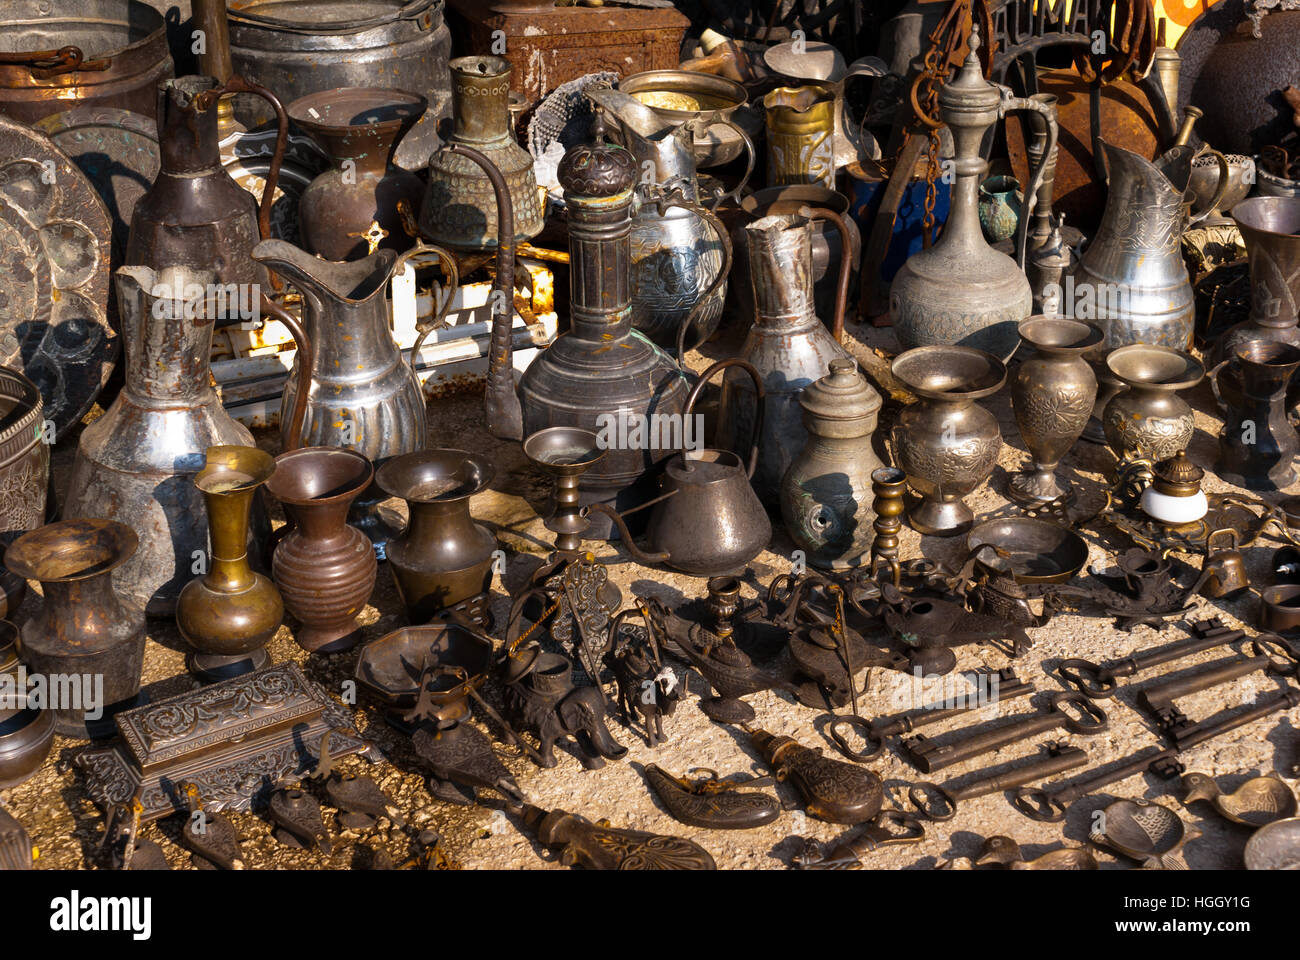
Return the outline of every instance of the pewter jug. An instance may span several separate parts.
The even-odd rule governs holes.
[[[850,357],[814,313],[809,219],[799,215],[772,215],[746,226],[757,317],[738,356],[752,365],[762,378],[765,392],[759,447],[759,464],[754,476],[754,488],[769,510],[779,510],[781,480],[808,438],[797,396],[807,386],[827,374],[831,360]],[[740,446],[756,427],[757,406],[754,389],[746,376],[729,372],[725,377],[719,409],[718,446],[741,454]],[[837,320],[843,316],[846,293],[844,285],[837,300]]]
[[[1123,148],[1098,140],[1109,171],[1107,202],[1100,226],[1066,284],[1067,298],[1076,291],[1081,302],[1063,304],[1062,314],[1093,322],[1105,332],[1104,350],[1142,342],[1181,351],[1190,347],[1196,317],[1191,283],[1181,253],[1181,237],[1187,227],[1210,213],[1190,217],[1192,195],[1189,190],[1195,151],[1191,146],[1175,146],[1153,162]],[[1093,416],[1099,416],[1119,388],[1119,382],[1104,369],[1098,368],[1099,389]],[[1226,163],[1219,184],[1219,197],[1228,186]],[[1086,436],[1094,440],[1098,432],[1091,424]]]
[[[360,260],[345,262],[324,261],[286,242],[267,239],[254,248],[253,257],[290,281],[302,294],[304,323],[315,357],[298,354],[281,400],[281,433],[287,439],[291,409],[297,401],[304,365],[310,370],[301,439],[303,445],[341,447],[361,453],[373,463],[381,464],[388,458],[423,448],[426,440],[425,397],[413,367],[404,360],[391,332],[385,294],[399,256],[391,250],[381,250]],[[386,498],[372,485],[354,502],[349,521],[361,528],[376,546],[380,558],[390,532],[377,516],[377,503]],[[271,310],[277,318],[284,320],[285,311]]]
[[[938,242],[910,257],[895,276],[890,291],[890,306],[897,337],[903,350],[926,345],[960,345],[985,350],[1006,361],[1019,343],[1017,325],[1032,314],[1032,291],[1023,270],[1030,216],[1047,169],[1045,160],[1056,146],[1057,132],[1054,110],[1042,101],[1012,96],[1010,90],[985,81],[977,54],[980,43],[979,32],[972,32],[968,56],[961,69],[939,92],[940,117],[953,133],[956,181],[952,188],[951,212]],[[979,221],[978,190],[989,169],[980,152],[986,131],[1012,110],[1042,114],[1048,126],[1047,147],[1028,186],[1016,236],[1016,259],[992,248],[984,238]]]
[[[718,218],[699,204],[693,132],[706,129],[705,122],[672,123],[635,98],[613,89],[597,88],[586,95],[618,123],[618,141],[631,152],[642,172],[637,189],[638,208],[633,220],[631,235],[633,325],[661,346],[670,346],[689,337],[692,342],[703,342],[713,334],[721,319],[730,260],[728,235]],[[715,199],[713,206],[730,196],[738,196],[749,176],[748,170],[735,189]],[[749,170],[753,165],[753,145],[734,122],[719,120],[740,132],[749,151]],[[681,329],[691,317],[691,331]]]
[[[512,69],[508,60],[494,56],[466,56],[451,61],[454,128],[446,143],[467,146],[484,154],[504,178],[514,214],[513,242],[524,242],[540,233],[545,223],[531,155],[516,142],[510,132],[509,94]],[[476,251],[491,249],[497,242],[499,211],[495,188],[477,164],[454,151],[439,149],[429,157],[428,184],[419,218],[420,231],[436,243],[459,250]]]
[[[114,573],[118,590],[153,616],[171,616],[180,591],[193,575],[194,556],[207,549],[208,521],[201,494],[191,483],[210,446],[253,444],[249,430],[229,417],[212,385],[209,360],[214,320],[219,308],[210,292],[217,274],[177,266],[156,272],[144,266],[125,266],[115,273],[121,330],[125,345],[125,383],[108,412],[81,432],[63,513],[64,518],[102,518],[125,522],[139,534],[139,549]],[[263,507],[255,508],[250,549],[259,562],[270,529]],[[287,446],[297,445],[290,422],[302,417],[302,409],[286,417]],[[296,324],[290,329],[300,338],[303,334]]]
[[[266,284],[267,270],[251,260],[251,250],[258,240],[270,236],[270,213],[274,200],[280,165],[288,139],[288,119],[278,99],[269,91],[234,75],[223,85],[212,77],[189,76],[158,83],[157,112],[161,169],[151,188],[134,204],[124,263],[160,269],[181,265],[196,270],[215,270],[219,284]],[[271,102],[279,119],[276,146],[260,206],[250,193],[238,186],[223,166],[219,151],[218,102],[223,94],[238,91],[256,94]]]
[[[604,143],[570,147],[557,169],[569,216],[571,327],[528,365],[515,394],[508,309],[494,314],[487,398],[488,427],[498,438],[518,440],[549,426],[576,426],[612,438],[611,449],[580,480],[581,503],[603,502],[618,510],[640,505],[651,491],[645,474],[659,461],[677,451],[679,441],[665,436],[661,425],[676,423],[679,428],[688,386],[677,363],[632,326],[630,240],[633,194],[639,170],[631,153],[623,147]],[[503,265],[513,262],[512,229],[508,203],[502,205],[497,283],[501,283]],[[586,536],[591,539],[611,539],[613,526],[606,514],[596,513]],[[507,197],[502,176],[493,170],[499,201]]]
[[[799,398],[809,439],[784,476],[781,488],[781,509],[786,528],[796,545],[805,551],[809,563],[820,568],[840,569],[857,565],[870,546],[873,535],[872,473],[883,466],[871,443],[882,399],[849,359],[835,358],[829,362],[830,373],[803,390]]]

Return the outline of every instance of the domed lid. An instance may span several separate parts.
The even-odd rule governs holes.
[[[819,419],[844,421],[862,419],[876,416],[882,404],[882,400],[879,394],[858,370],[857,365],[853,360],[841,357],[830,360],[828,374],[808,386],[800,393],[799,402],[808,415]]]
[[[632,154],[623,147],[603,142],[594,144],[579,144],[569,149],[562,158],[557,170],[557,178],[566,196],[611,197],[632,189],[637,176],[637,164]]]
[[[1204,476],[1204,470],[1188,459],[1184,451],[1179,450],[1174,456],[1156,463],[1153,469],[1157,491],[1173,496],[1193,496],[1200,488],[1200,483]]]

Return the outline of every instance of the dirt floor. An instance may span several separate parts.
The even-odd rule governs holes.
[[[721,868],[785,868],[800,846],[799,836],[829,841],[853,830],[804,817],[796,789],[787,783],[766,786],[788,810],[769,826],[743,831],[712,831],[685,826],[673,820],[643,782],[642,767],[652,762],[678,776],[693,767],[713,768],[721,776],[764,774],[759,755],[742,730],[713,723],[696,707],[708,684],[677,662],[689,685],[686,702],[665,723],[669,743],[650,750],[641,734],[611,719],[611,730],[630,753],[599,771],[585,771],[572,754],[561,749],[559,766],[545,771],[503,749],[505,761],[533,802],[626,827],[688,836],[709,850]],[[341,869],[368,864],[379,847],[399,863],[413,850],[413,835],[425,827],[439,832],[445,852],[463,868],[561,868],[518,824],[481,807],[452,805],[431,798],[410,744],[363,699],[355,718],[387,759],[374,765],[349,757],[343,769],[369,773],[391,794],[411,822],[404,831],[383,822],[373,833],[338,833],[331,856],[291,849],[273,839],[269,822],[257,813],[233,813],[247,869],[296,868]],[[1030,858],[1059,846],[1086,844],[1092,813],[1113,797],[1146,797],[1168,805],[1203,834],[1184,848],[1191,868],[1239,868],[1249,830],[1224,821],[1204,802],[1182,807],[1178,783],[1142,774],[1076,803],[1064,824],[1035,823],[1018,814],[1001,793],[964,803],[952,822],[931,824],[919,845],[885,847],[869,855],[869,867],[927,868],[976,856],[985,837],[1002,833],[1018,840]],[[493,611],[499,624],[507,618],[509,591],[518,588],[549,550],[551,538],[538,516],[548,500],[549,486],[524,460],[518,444],[496,442],[483,429],[480,396],[441,399],[429,404],[429,446],[465,447],[496,463],[496,482],[472,502],[473,515],[496,533],[510,557],[504,580],[494,586]],[[60,738],[39,774],[0,797],[29,830],[40,851],[39,867],[84,868],[94,851],[103,820],[66,761],[86,744]],[[1017,673],[1044,694],[1062,687],[1047,671],[1063,658],[1111,659],[1187,635],[1176,622],[1160,633],[1146,626],[1120,633],[1110,619],[1061,615],[1044,628],[1031,630],[1034,649],[1014,663]],[[1209,773],[1228,789],[1255,773],[1288,774],[1300,757],[1299,709],[1254,722],[1230,735],[1189,750],[1183,758],[1189,770]],[[1153,727],[1133,705],[1141,680],[1103,704],[1111,720],[1107,732],[1088,738],[1050,734],[1035,740],[1064,738],[1088,750],[1091,767],[1106,765],[1158,742]],[[703,593],[703,580],[628,563],[613,546],[597,545],[626,601],[639,593],[674,605]],[[151,621],[143,683],[154,701],[197,686],[184,670],[184,643],[171,622]],[[825,736],[823,714],[782,695],[764,693],[746,698],[757,711],[759,726],[836,755]],[[991,480],[968,500],[978,516],[1008,511],[1001,490],[1026,459],[1005,390],[985,403],[1000,418],[1005,446]],[[869,767],[891,787],[917,780],[959,781],[980,770],[1034,753],[1037,743],[1023,743],[927,777],[906,764],[893,741]],[[293,659],[328,690],[338,693],[353,673],[357,650],[326,657],[309,656],[293,642],[293,623],[287,621],[267,648],[274,662]],[[1278,689],[1279,681],[1260,674],[1179,701],[1186,714],[1199,719]],[[1061,472],[1080,478],[1083,506],[1099,506],[1112,457],[1104,448],[1080,442],[1063,463]],[[376,592],[361,617],[363,643],[405,623],[389,572],[381,566]],[[744,573],[745,598],[754,597],[776,575],[789,570],[792,545],[777,521],[773,544]],[[1198,410],[1198,431],[1188,453],[1201,466],[1214,463],[1219,423],[1209,386],[1202,384],[1187,397]],[[867,718],[895,712],[911,678],[873,670],[859,709]],[[887,362],[872,347],[895,350],[890,331],[851,327],[851,348],[878,381],[887,385]],[[1259,599],[1251,592],[1229,603],[1199,600],[1188,621],[1214,615],[1253,634]],[[924,538],[905,527],[902,556],[959,562],[965,539]],[[161,843],[174,868],[190,868],[189,854],[176,843],[182,821],[177,816],[148,825],[142,834]],[[990,647],[960,647],[959,672],[1013,665],[1006,655]],[[1243,550],[1253,583],[1269,584],[1268,561],[1278,542],[1265,538]],[[696,370],[738,348],[740,334],[734,331],[689,359]],[[61,493],[67,482],[77,438],[64,437],[54,455],[55,486]],[[1176,670],[1222,657],[1228,652],[1218,648],[1173,665]],[[1092,537],[1091,563],[1109,567],[1114,559]],[[898,405],[887,400],[877,437],[885,437]],[[968,717],[926,728],[932,737],[964,725]],[[278,434],[261,430],[257,444],[277,453]],[[15,619],[23,621],[41,600],[33,589]],[[1135,866],[1098,850],[1103,869]],[[1025,713],[1030,701],[1021,699],[1002,706],[1003,715]],[[1207,474],[1206,491],[1231,489]],[[485,695],[499,704],[500,688],[490,682]],[[1146,682],[1171,668],[1158,668],[1143,675]],[[895,803],[905,803],[905,789],[893,792]]]

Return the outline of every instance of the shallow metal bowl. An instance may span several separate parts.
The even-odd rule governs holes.
[[[1048,521],[1026,517],[1014,517],[987,521],[973,528],[966,539],[971,552],[986,544],[998,550],[1000,558],[1008,560],[1013,578],[1020,584],[1046,584],[1066,582],[1078,574],[1088,559],[1088,544],[1079,534]]]

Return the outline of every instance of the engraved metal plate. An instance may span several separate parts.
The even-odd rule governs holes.
[[[120,344],[106,317],[109,285],[111,223],[106,207],[87,178],[46,135],[0,115],[0,364],[22,370],[41,390],[46,416],[54,422],[58,435],[87,413],[112,371]]]

